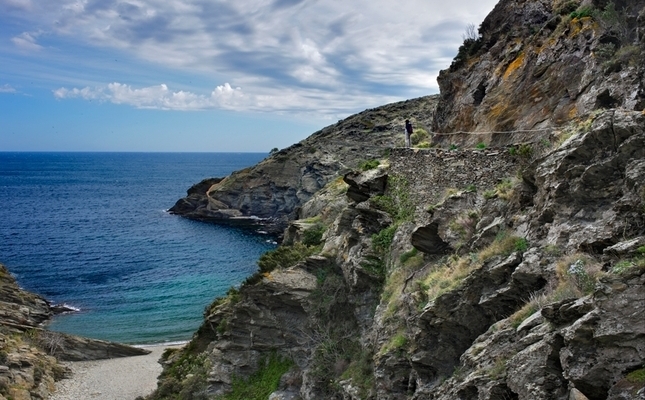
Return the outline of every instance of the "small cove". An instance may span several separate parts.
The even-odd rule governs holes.
[[[204,308],[215,299],[256,271],[258,256],[275,247],[271,237],[246,229],[190,221],[166,212],[192,185],[207,177],[223,176],[256,163],[267,155],[262,153],[0,153],[0,200],[5,206],[0,209],[0,262],[6,265],[25,289],[38,293],[54,303],[65,303],[81,312],[55,317],[49,329],[96,338],[134,344],[161,343],[188,340],[201,322]]]

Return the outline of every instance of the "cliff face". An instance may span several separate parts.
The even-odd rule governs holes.
[[[74,336],[45,330],[43,326],[60,307],[53,307],[40,296],[21,289],[7,269],[0,263],[0,400],[10,399],[17,400],[46,399],[55,389],[55,382],[69,375],[69,370],[58,361],[83,361],[146,354],[150,351],[124,345]]]
[[[285,236],[285,245],[260,259],[260,272],[206,310],[205,322],[186,349],[168,356],[158,392],[150,398],[170,398],[178,392],[215,396],[242,390],[237,382],[250,386],[281,360],[285,361],[271,392],[271,399],[634,399],[645,394],[645,323],[645,187],[645,114],[611,109],[596,116],[588,126],[570,138],[520,153],[514,147],[463,151],[393,149],[388,161],[369,171],[349,173],[312,197],[302,210],[309,210],[308,218],[292,222]]]
[[[299,208],[328,183],[339,176],[341,172],[358,167],[361,162],[382,157],[384,149],[403,145],[404,120],[410,118],[418,128],[428,128],[431,124],[436,101],[435,97],[429,96],[367,110],[338,122],[315,133],[306,139],[285,149],[276,152],[255,166],[236,172],[223,179],[205,180],[189,190],[188,196],[178,201],[169,211],[189,218],[218,222],[239,223],[253,222],[255,218],[265,219],[265,226],[270,230],[281,233],[288,221],[297,218]]]
[[[506,131],[538,129],[560,126],[573,119],[585,116],[594,109],[618,107],[630,110],[642,110],[645,105],[644,51],[645,35],[645,2],[641,0],[622,0],[609,2],[605,0],[544,0],[534,1],[501,0],[479,28],[480,37],[467,39],[449,70],[442,71],[438,79],[441,95],[434,122],[434,130],[438,132],[473,131]],[[499,134],[495,138],[503,143],[509,135]],[[532,135],[544,135],[550,133],[549,129]]]
[[[466,43],[450,70],[442,72],[440,102],[433,118],[435,130],[503,130],[544,128],[548,130],[502,134],[434,134],[432,149],[390,149],[377,165],[347,172],[308,197],[287,227],[282,246],[259,259],[259,272],[206,309],[204,323],[186,349],[167,355],[159,389],[150,399],[180,398],[359,399],[513,399],[612,400],[645,398],[645,121],[642,66],[642,36],[643,2],[514,1],[502,0],[481,26],[482,37]],[[259,381],[273,383],[259,391]]]

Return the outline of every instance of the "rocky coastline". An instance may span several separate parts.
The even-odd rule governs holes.
[[[190,217],[209,215],[216,222],[232,216],[255,216],[276,222],[272,228],[282,236],[282,246],[260,258],[258,272],[206,309],[202,325],[184,349],[165,355],[158,390],[147,399],[191,398],[296,400],[333,399],[606,400],[645,399],[645,110],[644,49],[645,1],[555,0],[501,1],[481,25],[478,38],[467,38],[450,68],[439,74],[440,95],[376,108],[338,122],[251,168],[202,185],[198,193],[178,202],[178,214]],[[409,117],[417,127],[413,149],[402,148],[401,122]],[[257,382],[273,382],[260,394]]]
[[[0,400],[11,399],[15,400],[46,399],[56,390],[55,382],[70,376],[70,370],[60,362],[67,361],[89,361],[149,354],[149,350],[111,342],[80,337],[47,330],[45,326],[48,320],[58,312],[68,312],[69,308],[62,306],[53,306],[45,299],[40,296],[21,289],[5,266],[0,264]]]

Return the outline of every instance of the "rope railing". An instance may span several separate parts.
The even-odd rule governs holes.
[[[437,132],[431,131],[427,133],[434,135],[452,135],[461,134],[474,135],[497,134],[525,133],[543,132],[546,131],[563,129],[559,127],[548,127],[550,128],[535,129],[525,130],[503,131],[497,131],[469,132],[465,131],[447,132]]]

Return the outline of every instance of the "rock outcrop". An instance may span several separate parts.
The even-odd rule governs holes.
[[[14,278],[4,266],[0,264],[0,400],[10,399],[23,400],[47,398],[55,389],[54,382],[68,376],[70,371],[58,361],[83,361],[148,354],[147,350],[121,344],[75,336],[46,330],[42,327],[54,314],[50,303],[40,296],[23,290],[17,284]]]
[[[337,182],[330,184],[302,208],[321,213],[292,223],[283,255],[273,254],[271,269],[261,260],[261,271],[206,311],[204,324],[185,351],[172,355],[166,362],[171,366],[189,358],[199,360],[201,384],[192,387],[218,395],[233,389],[236,379],[262,373],[268,356],[292,361],[271,398],[300,399],[621,399],[645,397],[645,292],[645,192],[644,113],[610,109],[596,116],[588,129],[537,153],[521,156],[503,148],[484,151],[395,150],[388,162],[372,170],[345,174],[344,203],[329,194],[341,195]],[[158,399],[173,387],[187,389],[182,383],[191,376],[161,376]],[[318,223],[324,227],[320,247],[302,245],[308,232]],[[467,180],[457,171],[467,165],[471,172]],[[414,167],[418,171],[413,184],[408,180]],[[301,261],[284,255],[299,252]]]
[[[433,112],[436,105],[436,96],[428,96],[371,109],[352,116],[313,134],[305,140],[274,153],[253,167],[238,171],[223,179],[206,180],[190,189],[187,197],[178,201],[168,212],[194,219],[224,223],[251,224],[261,222],[265,228],[275,233],[282,233],[288,221],[298,218],[298,211],[314,194],[343,173],[357,168],[360,162],[381,158],[385,149],[403,145],[403,126],[406,118],[411,119],[417,128],[428,129],[432,122]]]
[[[450,68],[441,72],[438,79],[441,95],[433,126],[433,131],[449,133],[458,131],[498,132],[485,138],[490,144],[501,145],[517,139],[510,131],[540,129],[544,131],[528,132],[528,136],[547,137],[554,127],[559,127],[576,118],[584,117],[595,109],[617,107],[629,110],[642,110],[645,105],[645,36],[644,1],[640,0],[588,0],[538,0],[528,1],[502,0],[481,24],[478,36],[467,39]],[[455,139],[449,135],[442,140],[450,141]]]

